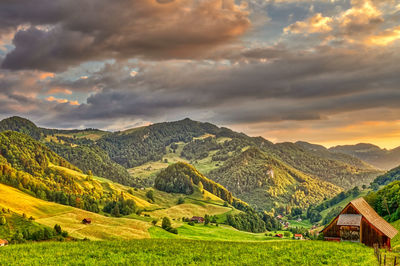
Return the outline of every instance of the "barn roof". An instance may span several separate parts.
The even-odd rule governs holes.
[[[358,214],[340,214],[338,220],[337,225],[350,226],[360,226],[362,218],[362,215]]]
[[[390,238],[392,238],[399,232],[381,217],[375,211],[364,199],[365,198],[360,197],[360,198],[354,200],[350,202],[365,219],[383,233]]]
[[[0,239],[0,244],[8,244],[8,241],[6,240]]]

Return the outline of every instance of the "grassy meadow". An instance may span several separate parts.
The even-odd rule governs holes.
[[[312,241],[288,241],[250,242],[199,241],[189,240],[159,239],[146,239],[144,240],[118,241],[99,242],[84,241],[76,242],[25,244],[9,246],[1,249],[0,256],[0,265],[95,265],[119,265],[123,264],[138,265],[184,265],[270,265],[377,265],[372,249],[359,244],[349,243],[339,243]]]

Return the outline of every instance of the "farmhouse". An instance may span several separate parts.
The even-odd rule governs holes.
[[[83,224],[91,224],[92,221],[91,218],[84,218],[82,221]]]
[[[192,222],[200,223],[204,223],[204,218],[202,217],[193,216],[191,219]]]
[[[8,241],[6,240],[0,239],[0,247],[8,245]]]
[[[296,240],[303,240],[303,235],[301,234],[295,234],[294,237]]]
[[[332,222],[326,227],[322,231],[325,240],[330,241],[344,241],[359,242],[369,246],[377,244],[382,247],[391,249],[391,240],[398,232],[398,231],[377,214],[369,204],[361,197],[350,202]]]

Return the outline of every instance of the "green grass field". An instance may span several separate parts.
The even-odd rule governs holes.
[[[196,224],[193,226],[186,224],[178,227],[178,235],[173,234],[166,231],[159,227],[152,227],[148,230],[152,238],[164,238],[171,239],[169,238],[181,239],[204,240],[232,241],[252,241],[279,240],[283,239],[272,237],[268,237],[263,233],[253,233],[241,231],[235,229],[229,226],[223,225],[216,226],[212,225]]]
[[[338,243],[314,241],[281,241],[259,242],[234,242],[212,241],[179,240],[169,239],[149,239],[147,240],[119,241],[99,242],[77,242],[26,244],[9,246],[0,249],[0,265],[121,265],[125,264],[134,265],[361,265],[365,266],[378,264],[372,249],[359,244],[347,243]]]

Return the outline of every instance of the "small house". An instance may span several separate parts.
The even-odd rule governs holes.
[[[276,218],[280,220],[284,217],[281,215],[277,215],[277,217]]]
[[[191,219],[192,222],[200,223],[204,223],[204,218],[203,217],[193,216]]]
[[[6,240],[0,239],[0,247],[2,247],[8,245],[8,241]]]
[[[283,234],[276,234],[275,237],[283,238]]]
[[[340,242],[342,241],[359,242],[369,246],[373,246],[376,244],[380,247],[391,249],[391,240],[398,232],[397,230],[376,213],[374,209],[361,197],[350,202],[345,207],[335,219],[321,231],[326,241],[336,241]]]
[[[303,240],[304,239],[302,234],[295,234],[294,237],[296,240]]]
[[[83,224],[91,224],[92,222],[91,218],[84,218],[82,221]]]

